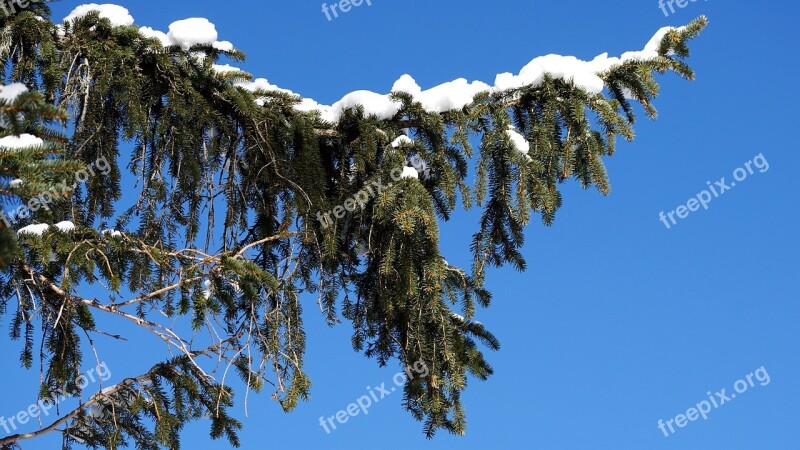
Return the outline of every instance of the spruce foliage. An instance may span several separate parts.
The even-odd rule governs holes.
[[[549,226],[563,202],[559,187],[570,179],[608,195],[610,186],[603,159],[614,154],[616,138],[634,139],[635,101],[654,119],[658,86],[654,75],[671,71],[692,80],[687,43],[707,25],[704,16],[665,35],[655,59],[623,63],[600,75],[609,89],[595,95],[566,80],[546,77],[542,83],[498,94],[480,93],[468,107],[443,113],[429,113],[407,93],[393,93],[400,111],[389,120],[367,115],[361,107],[347,110],[336,124],[323,121],[318,113],[294,110],[301,98],[277,91],[246,91],[235,82],[252,77],[244,72],[216,73],[211,67],[221,56],[240,61],[244,54],[198,44],[188,50],[143,37],[137,27],[115,27],[94,12],[58,29],[44,6],[0,20],[0,63],[12,82],[22,82],[31,89],[12,105],[2,104],[5,135],[29,132],[45,139],[46,145],[12,153],[0,151],[0,199],[6,204],[30,198],[99,159],[110,161],[110,171],[96,174],[48,210],[35,211],[20,225],[71,220],[78,228],[67,232],[51,227],[40,235],[16,235],[0,226],[0,310],[10,322],[12,339],[21,341],[21,363],[31,368],[38,357],[43,369],[42,397],[75,383],[92,340],[116,334],[97,326],[100,315],[130,322],[165,343],[176,356],[153,362],[152,369],[91,397],[79,408],[58,420],[66,449],[79,442],[91,448],[180,448],[180,430],[189,420],[211,417],[211,438],[226,438],[237,447],[240,424],[228,414],[235,395],[227,383],[207,368],[220,359],[239,375],[246,389],[267,390],[286,412],[310,395],[311,381],[303,369],[305,349],[302,293],[318,294],[320,308],[331,325],[347,319],[353,326],[352,347],[384,365],[397,361],[406,368],[421,360],[429,369],[428,376],[406,381],[403,403],[431,437],[439,430],[463,435],[467,426],[461,396],[471,376],[482,380],[494,373],[483,350],[498,350],[499,342],[475,317],[478,307],[488,307],[492,299],[484,284],[487,266],[526,268],[521,251],[525,228],[537,214]],[[480,209],[481,217],[471,242],[472,268],[449,266],[440,252],[439,227],[459,207]],[[413,156],[426,161],[431,176],[399,179],[326,228],[316,214],[334,209],[374,182],[387,183]],[[137,179],[134,203],[122,204],[121,176],[128,169]],[[519,151],[506,132],[512,124],[531,145],[527,156]],[[80,295],[87,286],[105,286],[109,294],[97,299]],[[69,113],[68,137],[50,130],[48,123],[63,120]],[[412,145],[390,145],[406,129],[417,138]],[[29,436],[0,438],[2,448],[13,448]],[[12,192],[6,181],[22,178],[24,189]],[[176,319],[187,327],[173,329]]]

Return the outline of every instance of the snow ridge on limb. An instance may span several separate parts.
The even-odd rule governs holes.
[[[294,109],[304,112],[316,112],[324,122],[337,123],[347,109],[362,107],[365,115],[385,120],[393,117],[401,110],[401,104],[391,93],[407,93],[429,113],[441,113],[462,109],[473,103],[477,94],[505,95],[523,88],[540,86],[546,77],[564,80],[591,94],[600,94],[606,89],[622,100],[648,98],[641,93],[621,88],[614,74],[618,69],[639,63],[657,62],[690,77],[688,66],[674,63],[677,57],[689,56],[685,42],[698,34],[708,21],[705,17],[701,17],[684,27],[667,26],[658,30],[641,50],[624,52],[620,57],[611,57],[604,52],[588,62],[572,56],[551,54],[534,58],[516,74],[507,72],[497,74],[493,86],[478,80],[470,82],[462,77],[425,90],[408,74],[401,76],[393,85],[390,94],[381,94],[365,90],[352,91],[330,106],[272,84],[265,78],[244,81],[239,78],[234,84],[256,94],[281,93],[300,97]],[[144,37],[157,40],[164,47],[178,46],[186,52],[196,45],[206,45],[222,52],[234,52],[234,45],[228,41],[219,41],[215,25],[205,18],[191,18],[173,22],[166,33],[145,26],[138,29]],[[108,18],[114,26],[131,26],[134,21],[127,9],[117,5],[93,3],[76,7],[63,21],[69,22],[95,11],[103,18]],[[213,70],[223,75],[234,73],[247,74],[240,69],[226,64],[213,66]],[[655,113],[645,104],[649,114]]]
[[[411,75],[405,74],[395,82],[389,94],[381,94],[364,90],[351,92],[332,105],[321,104],[312,99],[303,97],[294,108],[300,111],[317,111],[323,121],[337,123],[345,111],[360,106],[364,108],[364,114],[386,120],[395,116],[401,108],[400,102],[394,97],[394,93],[407,93],[429,113],[443,113],[464,108],[474,103],[476,96],[483,93],[498,96],[512,95],[521,89],[536,87],[542,84],[547,77],[567,81],[590,94],[600,94],[607,89],[611,90],[618,82],[615,76],[619,69],[626,69],[643,64],[657,64],[656,70],[663,72],[672,69],[690,79],[694,77],[691,70],[679,60],[688,56],[687,41],[697,35],[707,25],[707,19],[703,16],[683,27],[664,27],[657,31],[642,50],[625,52],[619,57],[610,57],[605,52],[588,62],[575,57],[552,54],[535,58],[520,70],[518,74],[502,73],[497,75],[493,85],[478,81],[470,81],[460,78],[423,91]],[[237,82],[238,85],[252,92],[278,92],[300,96],[291,91],[273,85],[262,77],[253,81]],[[644,98],[645,96],[625,91],[628,98]]]

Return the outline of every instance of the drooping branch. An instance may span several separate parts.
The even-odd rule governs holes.
[[[127,378],[118,384],[98,392],[74,409],[61,417],[55,420],[48,425],[36,431],[27,433],[15,434],[0,439],[0,447],[6,446],[41,436],[54,431],[61,425],[78,416],[88,408],[101,402],[117,393],[130,388],[135,383],[141,383],[148,380],[153,374],[153,368],[149,371],[136,377]],[[224,346],[233,342],[243,334],[242,330],[235,335],[223,341],[211,345],[204,349],[190,352],[191,357],[197,357],[206,355],[220,351]],[[177,365],[179,361],[174,361],[170,363],[159,363],[154,367],[168,367]]]

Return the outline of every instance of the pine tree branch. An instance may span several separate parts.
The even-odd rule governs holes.
[[[22,267],[32,280],[36,280],[57,295],[68,301],[79,303],[105,312],[121,316],[156,335],[170,345],[174,346],[184,354],[189,357],[191,361],[201,373],[205,373],[194,360],[192,355],[187,346],[187,342],[167,327],[145,319],[120,311],[114,307],[101,304],[95,299],[91,300],[76,296],[65,291],[51,281],[43,275],[36,272],[28,265],[22,263]]]
[[[111,304],[108,307],[113,310],[124,308],[139,303],[155,298],[173,290],[178,289],[188,284],[203,280],[203,276],[186,279],[139,297],[120,303]],[[297,235],[297,232],[284,232],[277,235],[262,239],[247,245],[233,255],[234,260],[242,258],[247,251],[260,245],[282,239],[286,239]],[[180,251],[169,253],[169,256],[177,257],[184,252],[196,252],[202,254],[206,257],[198,263],[200,265],[212,262],[220,263],[222,257],[231,252],[226,252],[219,255],[206,255],[201,252],[190,249],[185,249]]]
[[[234,256],[235,259],[239,259],[245,254],[247,250],[266,243],[276,241],[276,240],[289,238],[297,235],[297,232],[284,232],[277,235],[266,238],[260,240],[247,245],[237,252]]]
[[[11,435],[4,438],[0,439],[0,447],[21,441],[35,438],[56,430],[57,427],[78,416],[82,411],[104,399],[131,386],[132,384],[146,380],[151,375],[153,368],[166,366],[171,368],[177,365],[177,361],[172,363],[160,363],[152,368],[148,372],[133,378],[128,378],[118,384],[104,390],[96,393],[88,400],[64,416],[54,421],[49,425],[37,431],[28,433]],[[202,350],[189,352],[192,357],[196,357],[218,352],[225,345],[234,341],[243,335],[241,329],[238,333],[223,341],[214,344]]]
[[[173,290],[183,287],[185,285],[199,281],[203,279],[203,277],[195,277],[186,279],[174,284],[157,290],[145,295],[120,303],[116,303],[109,305],[109,308],[115,310],[129,306],[155,298]]]

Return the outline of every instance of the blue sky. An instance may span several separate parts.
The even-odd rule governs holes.
[[[469,425],[465,438],[440,434],[432,442],[425,439],[420,425],[400,408],[400,394],[387,397],[329,435],[319,426],[319,416],[331,416],[366,393],[366,386],[390,385],[398,367],[381,368],[350,349],[350,326],[326,328],[311,296],[305,297],[308,340],[307,369],[314,383],[311,400],[288,415],[266,397],[250,397],[241,448],[281,447],[346,449],[379,448],[492,448],[557,450],[588,449],[797,449],[800,390],[798,276],[797,194],[800,189],[791,177],[800,162],[796,140],[798,91],[792,86],[798,67],[797,4],[793,2],[751,2],[697,1],[665,18],[656,1],[470,1],[374,0],[328,22],[318,1],[282,1],[137,0],[124,3],[139,24],[165,30],[173,20],[204,16],[216,24],[221,36],[249,54],[246,62],[237,65],[276,84],[328,104],[356,88],[387,92],[400,74],[409,73],[425,88],[460,77],[492,82],[497,72],[515,72],[534,57],[554,52],[589,59],[605,51],[613,55],[640,48],[663,25],[681,25],[701,14],[709,15],[710,27],[692,44],[697,80],[690,83],[673,76],[663,77],[658,121],[650,121],[641,113],[634,143],[622,143],[607,164],[613,185],[610,198],[571,183],[564,188],[565,202],[552,228],[535,223],[526,232],[527,273],[518,273],[509,268],[491,271],[486,281],[496,300],[477,317],[499,337],[503,349],[487,356],[497,372],[487,383],[472,380],[465,396]],[[659,211],[670,212],[722,177],[731,182],[733,172],[762,153],[770,170],[754,174],[668,230],[659,220]],[[730,396],[735,382],[764,366],[771,383],[756,386],[667,437],[656,427],[724,388]],[[7,362],[0,378],[6,387],[0,414],[8,416],[34,400],[36,380],[16,366],[16,344],[0,351]],[[476,212],[458,214],[443,227],[442,248],[450,263],[468,267],[468,239],[477,227]],[[110,348],[105,357],[116,381],[146,365],[130,357],[144,344],[135,341]],[[200,422],[184,431],[184,448],[228,449],[226,442],[207,443],[207,423]],[[54,17],[62,18],[80,1],[57,2]],[[24,449],[53,449],[53,439],[26,442]]]

